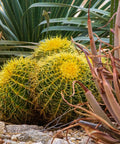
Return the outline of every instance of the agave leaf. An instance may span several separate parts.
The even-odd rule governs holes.
[[[83,90],[84,88],[86,99],[87,97],[87,100],[92,107],[93,111],[99,116],[101,117],[105,120],[111,125],[113,126],[113,125],[108,117],[104,112],[98,103],[90,90],[86,88],[88,87],[84,86],[78,81],[73,81],[73,96],[75,92],[74,84],[75,86],[75,83],[77,83],[81,86],[82,86]]]
[[[77,37],[73,38],[75,42],[76,41],[89,41],[89,37],[85,36],[87,37],[84,37],[80,36],[82,37]],[[109,38],[101,38],[101,40],[107,43],[109,42]],[[95,42],[97,39],[95,36],[94,38]],[[99,40],[98,39],[98,41],[99,41]]]
[[[38,45],[38,43],[32,42],[20,41],[16,41],[4,40],[0,40],[0,45],[20,45],[18,44],[22,45],[20,44],[25,44]]]
[[[86,133],[91,137],[95,139],[99,139],[100,141],[105,143],[108,144],[113,144],[115,141],[116,143],[120,142],[120,131],[117,132],[107,129],[101,125],[93,124],[95,123],[88,122],[81,120],[79,122],[81,126],[85,129]]]
[[[120,1],[119,1],[117,13],[115,25],[115,29],[114,40],[114,49],[116,47],[120,47]],[[115,58],[120,58],[120,49],[118,49],[114,51],[114,54]],[[117,69],[119,73],[120,73],[120,69]]]
[[[90,11],[94,12],[108,16],[110,16],[110,12],[99,9],[91,8]]]
[[[110,7],[111,16],[115,13],[116,13],[118,6],[118,1],[120,0],[111,0],[111,9]],[[111,30],[110,35],[110,44],[114,45],[114,34]],[[114,29],[115,23],[115,16],[110,23],[110,29]]]
[[[30,50],[31,48],[33,51],[36,47],[37,46],[26,45],[28,46],[23,46],[19,45],[21,46],[17,45],[19,46],[15,46],[11,45],[13,46],[0,46],[0,50],[7,50],[12,49],[21,48],[25,48]],[[1,54],[2,51],[0,51]],[[22,52],[22,51],[21,50],[21,52]]]
[[[90,45],[91,49],[93,55],[96,56],[97,55],[97,51],[94,39],[93,35],[91,22],[90,15],[90,9],[88,9],[88,32],[90,41]],[[94,64],[97,68],[98,63],[100,63],[100,62],[99,58],[95,57],[93,59],[93,66]],[[90,3],[91,5],[91,0]]]
[[[103,132],[105,134],[109,134],[109,136],[112,136],[114,138],[120,139],[120,132],[118,129],[117,131],[109,129],[100,124],[99,125],[94,123],[83,120],[81,120],[80,118],[79,123],[90,127],[94,130],[92,131],[97,130],[99,132]]]
[[[0,17],[2,22],[7,25],[8,29],[9,27],[11,31],[14,32],[15,35],[17,35],[17,34],[16,30],[8,16],[6,15],[5,11],[4,11],[0,9]]]
[[[20,51],[2,51],[1,50],[0,55],[7,55],[20,56],[26,56],[31,55],[31,52],[26,52],[22,51],[24,52]]]
[[[59,31],[57,30],[62,31],[79,31],[77,32],[85,31],[87,29],[85,28],[78,27],[72,26],[51,26],[51,27],[43,29],[41,33],[43,33],[49,31]]]
[[[101,73],[103,84],[102,82],[106,95],[107,99],[111,108],[113,112],[111,114],[119,125],[120,125],[120,106],[116,100],[112,92],[111,88],[106,80],[104,75],[102,74],[104,73]]]
[[[91,137],[94,137],[98,139],[102,142],[104,142],[104,144],[108,144],[119,143],[120,141],[120,140],[116,140],[118,139],[112,137],[106,133],[99,131],[94,130],[94,131],[91,132]]]
[[[30,9],[32,8],[39,7],[71,7],[82,10],[82,11],[87,12],[88,11],[87,8],[85,8],[78,6],[71,5],[67,4],[59,3],[45,2],[47,3],[43,2],[38,2],[40,3],[35,3],[30,6],[26,12]],[[98,14],[94,12],[95,10],[94,8],[92,12],[91,10],[91,14],[92,14],[100,18],[105,20],[106,22],[106,19],[102,17]],[[102,12],[98,10],[97,12],[101,12],[100,13]],[[107,15],[111,15],[109,14],[107,13]]]
[[[3,24],[1,20],[0,21],[0,26],[3,31],[6,37],[6,35],[7,35],[12,37],[14,41],[15,40],[19,40],[17,38],[14,34],[7,26]]]
[[[113,125],[109,118],[108,117],[101,108],[99,104],[98,103],[90,90],[88,90],[85,94],[88,101],[92,107],[94,112],[98,115],[104,119],[110,124],[113,126]]]
[[[115,62],[111,54],[110,53],[111,62],[113,70],[113,82],[115,90],[116,95],[119,102],[120,105],[120,91],[119,84],[117,71],[115,66]]]
[[[21,17],[21,11],[19,11],[19,16],[15,16],[17,15],[15,14],[16,12],[14,14],[14,8],[15,10],[18,5],[18,4],[17,3],[20,1],[16,1],[15,4],[17,4],[16,7],[11,0],[7,1],[9,0],[4,0],[3,2],[4,6],[4,10],[6,14],[12,22],[13,25],[17,33],[16,37],[18,38],[19,33],[20,35],[21,30],[21,26],[19,25],[21,25],[20,21]],[[13,31],[12,31],[13,33],[15,32]],[[16,40],[15,38],[14,40]],[[17,10],[18,12],[18,9]],[[10,27],[9,28],[10,30]],[[4,30],[3,31],[4,33]]]
[[[85,25],[86,27],[87,23],[87,17],[68,17],[66,18],[60,18],[50,19],[49,22],[50,24],[55,23],[69,24],[80,25],[84,26]],[[92,26],[93,25],[95,27],[100,27],[103,25],[101,24],[96,22],[95,24],[93,20]],[[41,22],[40,23],[38,26],[42,25],[47,23],[45,20]]]
[[[106,121],[102,118],[93,112],[89,110],[88,110],[85,108],[79,105],[74,105],[68,102],[64,97],[63,91],[62,90],[61,95],[63,99],[68,105],[77,109],[79,109],[86,112],[87,113],[94,117],[100,121],[102,121],[104,124],[105,125],[109,128],[117,132],[120,132],[113,127]],[[85,86],[81,83],[81,84],[83,87]]]

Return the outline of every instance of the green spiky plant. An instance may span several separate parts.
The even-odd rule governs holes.
[[[0,111],[1,115],[0,119],[6,121],[14,123],[31,123],[35,113],[33,113],[33,105],[31,101],[35,95],[34,90],[35,90],[35,86],[37,82],[37,72],[38,66],[35,60],[32,60],[28,58],[24,58],[22,57],[18,59],[13,59],[3,66],[2,70],[0,73]]]
[[[39,84],[36,90],[38,94],[37,95],[33,102],[40,112],[41,122],[44,118],[44,124],[51,121],[52,120],[58,116],[62,115],[69,107],[63,100],[60,93],[63,89],[66,93],[66,99],[73,104],[85,102],[86,101],[85,96],[83,90],[78,86],[80,85],[76,85],[76,95],[73,97],[69,97],[70,94],[72,94],[72,88],[71,88],[73,80],[75,80],[79,79],[93,91],[93,93],[97,93],[96,90],[94,83],[92,80],[92,76],[89,69],[87,62],[82,54],[80,56],[76,53],[72,53],[62,52],[55,55],[49,56],[45,59],[44,60],[42,59],[38,62],[41,68],[40,67],[39,78]],[[70,121],[72,119],[76,117],[77,115],[75,117],[75,113],[71,112],[70,112],[64,116],[64,122]]]
[[[87,16],[88,0],[80,0],[82,1],[74,0],[19,0],[14,0],[14,4],[12,0],[0,0],[0,38],[4,39],[0,42],[0,64],[1,64],[6,61],[6,60],[12,56],[19,56],[23,55],[26,56],[31,54],[31,47],[33,50],[33,47],[37,45],[36,44],[30,43],[27,42],[37,42],[44,39],[50,35],[51,36],[55,36],[56,34],[61,35],[64,37],[66,36],[70,38],[71,36],[76,40],[78,40],[84,43],[88,42],[89,40],[87,33]],[[110,16],[109,9],[110,4],[110,0],[107,1],[107,3],[104,3],[104,0],[93,0],[92,3],[91,13],[93,22],[94,31],[105,40],[108,41],[107,35],[109,34],[108,32],[108,28],[97,29],[96,27],[100,27],[106,23]],[[42,14],[43,10],[50,11],[49,18],[50,18],[49,23],[49,28],[47,28],[47,22],[45,18]],[[2,37],[1,34],[1,30],[2,32]]]
[[[68,52],[73,52],[75,51],[75,47],[67,38],[63,38],[59,36],[55,36],[57,37],[52,37],[49,39],[45,39],[45,41],[41,42],[40,43],[39,47],[35,49],[35,50],[32,57],[38,59],[38,60],[43,57],[44,59],[46,56],[50,56],[50,55],[58,53],[67,51]]]

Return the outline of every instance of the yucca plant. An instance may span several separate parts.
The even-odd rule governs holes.
[[[49,26],[48,31],[55,31],[57,30],[62,36],[66,35],[71,35],[71,33],[65,33],[68,31],[73,31],[73,37],[77,36],[80,32],[80,31],[85,33],[85,30],[87,33],[87,29],[85,27],[87,23],[87,15],[88,0],[86,1],[78,1],[68,0],[64,1],[58,0],[52,0],[51,2],[44,0],[28,0],[24,1],[20,0],[15,0],[13,4],[13,0],[1,0],[0,4],[2,8],[0,11],[0,19],[1,17],[0,26],[5,38],[9,40],[17,40],[22,41],[37,42],[40,40],[45,38],[45,34],[42,34],[48,30],[43,28],[45,28],[46,20],[44,22],[45,16],[42,15],[44,10],[52,12],[49,16],[50,20],[49,21]],[[98,3],[98,1],[94,0],[92,3],[91,14],[96,17],[97,23],[94,25],[93,23],[95,29],[102,34],[103,33],[105,32],[104,29],[102,31],[97,30],[96,27],[100,27],[102,22],[103,24],[108,19],[110,15],[109,10],[110,1],[109,0],[106,4],[100,5],[105,1],[101,0]],[[53,32],[48,34],[52,35],[57,34]],[[62,31],[67,31],[65,32],[59,32]],[[77,17],[74,15],[77,14]],[[57,27],[56,25],[57,22]]]
[[[51,0],[53,1],[45,0],[14,0],[14,4],[12,0],[0,0],[0,7],[1,5],[0,14],[0,31],[2,31],[3,37],[0,38],[4,39],[4,43],[0,40],[0,51],[1,61],[5,61],[10,55],[15,56],[24,55],[26,56],[30,54],[31,48],[31,44],[29,43],[21,44],[21,41],[33,42],[37,42],[46,38],[50,36],[56,36],[56,32],[59,35],[68,37],[68,39],[72,35],[75,40],[79,40],[84,43],[88,42],[87,27],[86,28],[87,22],[87,16],[88,0],[78,1],[79,0],[72,1],[74,0]],[[94,29],[98,35],[103,37],[103,40],[109,41],[108,40],[108,38],[104,39],[104,36],[108,35],[108,28],[97,29],[97,27],[99,27],[105,24],[110,16],[109,9],[110,4],[110,0],[107,1],[107,3],[104,3],[104,0],[93,0],[92,3],[91,13],[92,15],[93,25]],[[50,19],[46,21],[46,17],[43,14],[43,10],[47,11],[46,12],[50,11],[51,12],[48,17]],[[47,21],[49,22],[49,27],[47,27]],[[11,42],[7,41],[5,41],[6,40],[11,40]],[[34,45],[32,43],[32,49]],[[17,41],[17,46],[16,43],[16,42],[13,41]],[[24,44],[26,46],[23,48]],[[15,52],[18,51],[20,52]]]
[[[12,57],[19,57],[21,56],[26,57],[31,55],[34,50],[38,45],[38,43],[29,42],[17,41],[1,40],[0,43],[0,65],[1,65],[11,58]]]
[[[91,23],[89,9],[88,12],[88,30],[90,41],[90,43],[91,53],[82,47],[79,43],[75,43],[84,53],[88,62],[89,66],[100,95],[103,101],[102,105],[99,104],[90,90],[83,84],[79,81],[74,81],[73,84],[73,95],[72,95],[74,98],[75,90],[75,83],[77,83],[84,89],[86,97],[88,101],[89,106],[87,110],[84,106],[76,105],[74,105],[70,103],[66,100],[64,96],[64,92],[62,90],[61,94],[65,102],[70,106],[76,109],[77,110],[79,109],[85,111],[88,115],[81,120],[81,119],[72,122],[71,125],[66,128],[62,129],[64,130],[76,126],[82,126],[86,131],[88,135],[96,141],[96,143],[111,144],[116,143],[120,143],[120,132],[119,128],[120,124],[120,64],[119,66],[120,58],[119,54],[120,42],[119,34],[120,30],[119,26],[120,12],[120,0],[119,1],[116,19],[115,23],[114,40],[114,46],[111,46],[112,50],[106,49],[107,50],[102,49],[101,45],[102,43],[101,39],[99,38],[100,41],[99,52],[97,52],[95,42],[93,37],[93,33]],[[102,57],[106,57],[110,63],[109,67],[102,63],[101,58]],[[104,107],[105,105],[106,109],[104,112],[103,106],[104,104]],[[92,61],[92,64],[89,60],[90,57]],[[105,44],[110,47],[110,44]],[[92,120],[90,121],[84,121],[86,120]]]

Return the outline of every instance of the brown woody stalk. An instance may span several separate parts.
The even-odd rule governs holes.
[[[119,47],[119,49],[115,50],[114,53],[115,58],[120,58],[120,0],[119,1],[118,8],[116,18],[115,27],[114,40],[114,49],[117,47]],[[120,69],[118,69],[119,75],[120,73]]]

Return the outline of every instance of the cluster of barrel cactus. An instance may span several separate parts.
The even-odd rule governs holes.
[[[81,87],[78,85],[75,86],[76,92],[73,97],[69,97],[72,93],[72,82],[75,80],[79,80],[95,93],[97,93],[92,77],[90,73],[89,67],[83,54],[78,54],[75,49],[72,43],[65,38],[57,37],[56,38],[46,39],[45,42],[40,43],[40,45],[33,54],[34,59],[26,58],[13,59],[6,64],[2,69],[0,73],[0,109],[1,115],[0,119],[11,122],[18,123],[33,123],[33,120],[37,117],[37,123],[43,121],[44,125],[57,117],[61,115],[70,108],[63,100],[60,93],[63,89],[65,93],[65,97],[71,104],[77,104],[86,101],[84,93]],[[64,122],[72,120],[77,116],[74,112],[69,112],[63,118]]]
[[[74,46],[67,38],[62,38],[57,36],[53,38],[52,37],[49,39],[45,39],[45,41],[40,42],[40,44],[37,49],[36,48],[34,54],[33,52],[33,57],[39,60],[39,59],[44,58],[47,56],[49,56],[56,53],[65,52],[71,52],[75,51],[75,47]]]
[[[38,104],[40,108],[40,115],[43,120],[44,118],[44,121],[48,122],[63,114],[65,111],[69,109],[69,105],[65,103],[61,96],[61,91],[65,91],[65,97],[70,103],[75,104],[81,103],[86,101],[85,95],[83,90],[80,86],[76,84],[75,87],[76,92],[74,96],[70,97],[71,94],[72,96],[72,84],[74,80],[79,80],[85,85],[93,91],[93,93],[96,93],[94,83],[92,80],[92,77],[90,73],[89,67],[87,63],[84,55],[79,55],[75,53],[62,52],[51,56],[44,61],[44,64],[39,61],[39,65],[41,65],[41,71],[39,74],[39,84],[37,88],[38,94],[36,98],[34,100],[35,105]],[[66,122],[75,118],[75,114],[73,111],[66,114],[63,118],[64,122]]]

